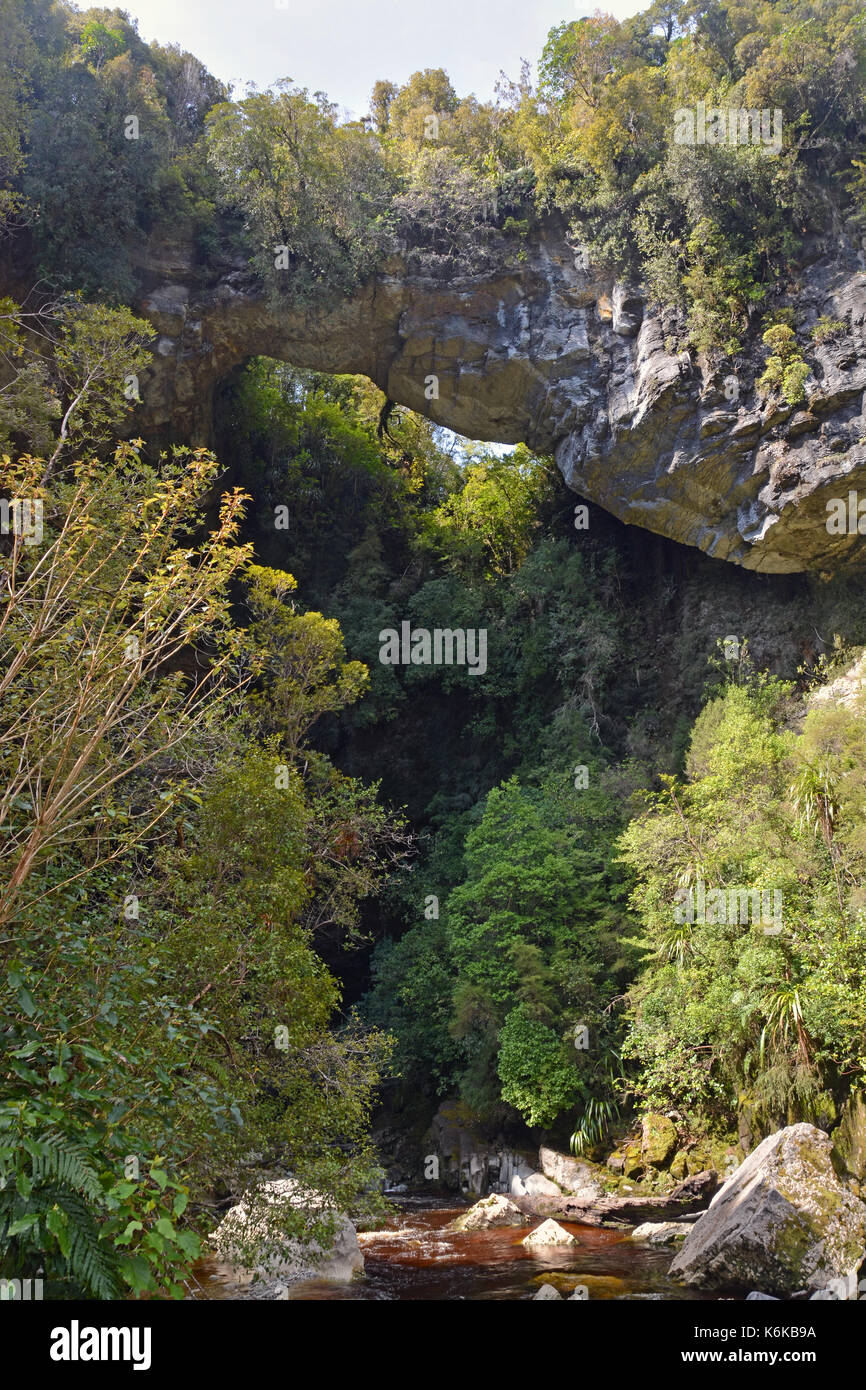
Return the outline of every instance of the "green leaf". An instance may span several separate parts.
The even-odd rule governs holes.
[[[68,1218],[65,1212],[55,1207],[48,1211],[45,1218],[46,1227],[56,1238],[63,1258],[69,1258],[71,1246],[68,1225]]]
[[[29,1213],[13,1222],[7,1230],[7,1239],[30,1230],[39,1223],[39,1213]]]
[[[181,1231],[176,1234],[176,1243],[179,1248],[189,1259],[194,1260],[199,1257],[201,1249],[201,1243],[198,1237],[192,1231]]]
[[[130,1242],[134,1233],[143,1229],[143,1225],[141,1221],[134,1220],[129,1222],[121,1236],[116,1239],[115,1243],[117,1246],[128,1245]]]
[[[140,1255],[123,1255],[120,1261],[120,1273],[125,1282],[137,1293],[147,1290],[151,1285],[152,1281],[150,1267],[146,1260]]]
[[[122,1199],[127,1198],[137,1191],[138,1184],[128,1180],[122,1180],[115,1184],[112,1190],[112,1194]]]
[[[17,991],[16,997],[21,1008],[28,1017],[32,1017],[36,1010],[35,1004],[29,992],[25,987],[21,986]]]

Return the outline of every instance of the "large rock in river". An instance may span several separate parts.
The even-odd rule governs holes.
[[[558,1223],[551,1219],[547,1219],[521,1241],[524,1246],[545,1247],[575,1245],[579,1243],[576,1237],[567,1231]]]
[[[231,1209],[210,1238],[216,1254],[232,1267],[236,1283],[247,1284],[256,1279],[280,1278],[285,1281],[315,1278],[343,1284],[364,1271],[364,1262],[353,1223],[345,1214],[327,1211],[320,1194],[305,1189],[292,1178],[267,1182]],[[311,1218],[328,1219],[333,1228],[331,1240],[304,1240],[285,1233],[286,1220],[301,1211]]]
[[[709,1207],[692,1228],[669,1272],[688,1283],[713,1287],[748,1285],[781,1294],[824,1287],[861,1261],[866,1245],[866,1207],[837,1177],[831,1161],[831,1141],[823,1131],[802,1122],[765,1138],[717,1193]]]
[[[506,1226],[518,1226],[527,1224],[529,1219],[517,1205],[507,1197],[501,1194],[493,1194],[476,1203],[467,1211],[450,1223],[449,1230],[458,1231],[480,1230]]]

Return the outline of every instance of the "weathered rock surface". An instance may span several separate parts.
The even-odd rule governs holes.
[[[631,1234],[632,1239],[658,1245],[670,1244],[677,1240],[685,1238],[690,1228],[686,1225],[673,1222],[648,1222],[637,1226]]]
[[[521,1226],[527,1224],[528,1218],[515,1203],[502,1194],[492,1194],[473,1205],[467,1212],[462,1214],[449,1224],[448,1230],[459,1231],[481,1230],[504,1226]]]
[[[852,1266],[843,1277],[837,1277],[826,1287],[820,1288],[813,1293],[810,1300],[827,1301],[859,1301],[866,1298],[866,1278],[860,1278],[860,1267]]]
[[[700,1212],[706,1208],[719,1183],[718,1174],[708,1171],[691,1176],[664,1195],[647,1195],[621,1196],[609,1195],[584,1197],[561,1194],[557,1197],[535,1197],[516,1195],[512,1190],[512,1198],[521,1210],[531,1215],[553,1216],[575,1223],[599,1226],[630,1226],[652,1221],[663,1221]]]
[[[604,1186],[594,1175],[592,1166],[587,1162],[570,1157],[552,1149],[542,1146],[539,1150],[539,1164],[543,1174],[565,1192],[586,1201],[596,1200],[607,1195]]]
[[[549,1178],[540,1173],[533,1173],[524,1179],[524,1187],[526,1195],[533,1197],[551,1197],[558,1198],[561,1194],[559,1186]]]
[[[449,1189],[473,1193],[479,1196],[493,1189],[524,1193],[523,1181],[534,1172],[528,1155],[506,1147],[497,1147],[481,1132],[468,1109],[458,1101],[449,1098],[441,1103],[421,1144],[421,1154],[436,1158],[436,1182]],[[426,1181],[430,1180],[426,1162],[422,1160],[415,1169],[420,1177],[422,1171]]]
[[[563,1295],[551,1284],[545,1282],[532,1297],[532,1301],[563,1301]]]
[[[644,1163],[649,1166],[662,1167],[677,1149],[678,1139],[676,1128],[672,1121],[664,1115],[650,1113],[643,1118],[641,1126],[641,1152]]]
[[[789,287],[806,358],[812,368],[802,409],[756,391],[766,354],[758,339],[722,370],[676,349],[672,323],[645,302],[640,287],[619,285],[584,265],[559,221],[551,217],[529,235],[519,261],[513,241],[503,236],[490,271],[431,275],[409,249],[391,256],[366,284],[333,307],[303,311],[269,301],[242,259],[197,267],[192,249],[154,239],[142,258],[139,309],[155,328],[153,366],[141,382],[142,406],[130,432],[193,444],[212,444],[213,388],[245,360],[260,353],[320,371],[366,374],[392,399],[472,438],[525,443],[539,452],[553,452],[569,486],[618,517],[747,568],[764,572],[831,571],[858,558],[864,548],[858,531],[829,535],[827,503],[859,489],[866,498],[866,277],[861,250],[845,239],[803,268],[802,281]],[[808,332],[822,315],[844,325],[829,341],[811,343]]]
[[[577,1238],[567,1231],[559,1223],[549,1218],[525,1237],[522,1242],[523,1246],[536,1247],[566,1246],[579,1244]]]
[[[866,1099],[861,1091],[856,1091],[850,1096],[843,1109],[839,1125],[833,1132],[833,1156],[835,1165],[842,1175],[860,1186],[866,1185]]]
[[[832,1166],[830,1137],[812,1125],[800,1123],[768,1136],[747,1158],[716,1195],[707,1211],[692,1227],[684,1246],[672,1263],[670,1273],[690,1283],[707,1286],[756,1285],[778,1294],[824,1287],[861,1261],[866,1243],[866,1206],[840,1182]]]
[[[215,1253],[231,1267],[234,1279],[241,1286],[257,1279],[279,1278],[290,1281],[313,1278],[344,1284],[364,1271],[364,1262],[354,1225],[346,1215],[337,1212],[333,1217],[335,1226],[332,1244],[327,1246],[285,1237],[281,1231],[281,1219],[286,1212],[302,1208],[317,1212],[323,1208],[321,1197],[302,1188],[292,1179],[280,1179],[263,1184],[255,1196],[239,1203],[230,1210],[210,1237]]]

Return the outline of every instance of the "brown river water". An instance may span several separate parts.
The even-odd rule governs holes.
[[[531,1253],[520,1244],[529,1227],[453,1233],[444,1228],[466,1208],[438,1205],[425,1198],[400,1198],[384,1229],[358,1235],[366,1264],[366,1277],[344,1286],[317,1281],[302,1281],[289,1287],[289,1299],[306,1301],[429,1300],[510,1300],[531,1298],[542,1282],[552,1282],[567,1297],[577,1284],[584,1286],[588,1300],[630,1298],[695,1299],[703,1296],[674,1283],[665,1276],[675,1250],[634,1243],[621,1231],[562,1223],[580,1242],[578,1246]],[[231,1299],[240,1295],[227,1270],[214,1259],[205,1259],[195,1268],[202,1298]]]

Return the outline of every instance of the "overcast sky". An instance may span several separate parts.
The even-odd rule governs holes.
[[[490,100],[500,69],[516,79],[522,57],[535,64],[552,26],[591,13],[596,6],[576,0],[132,0],[115,2],[137,19],[142,39],[177,44],[193,53],[220,79],[243,86],[249,80],[264,88],[283,76],[312,91],[323,90],[341,107],[356,117],[366,113],[371,86],[378,77],[403,82],[412,72],[425,67],[445,67],[458,93]],[[621,19],[648,7],[649,0],[613,0],[601,7]]]

